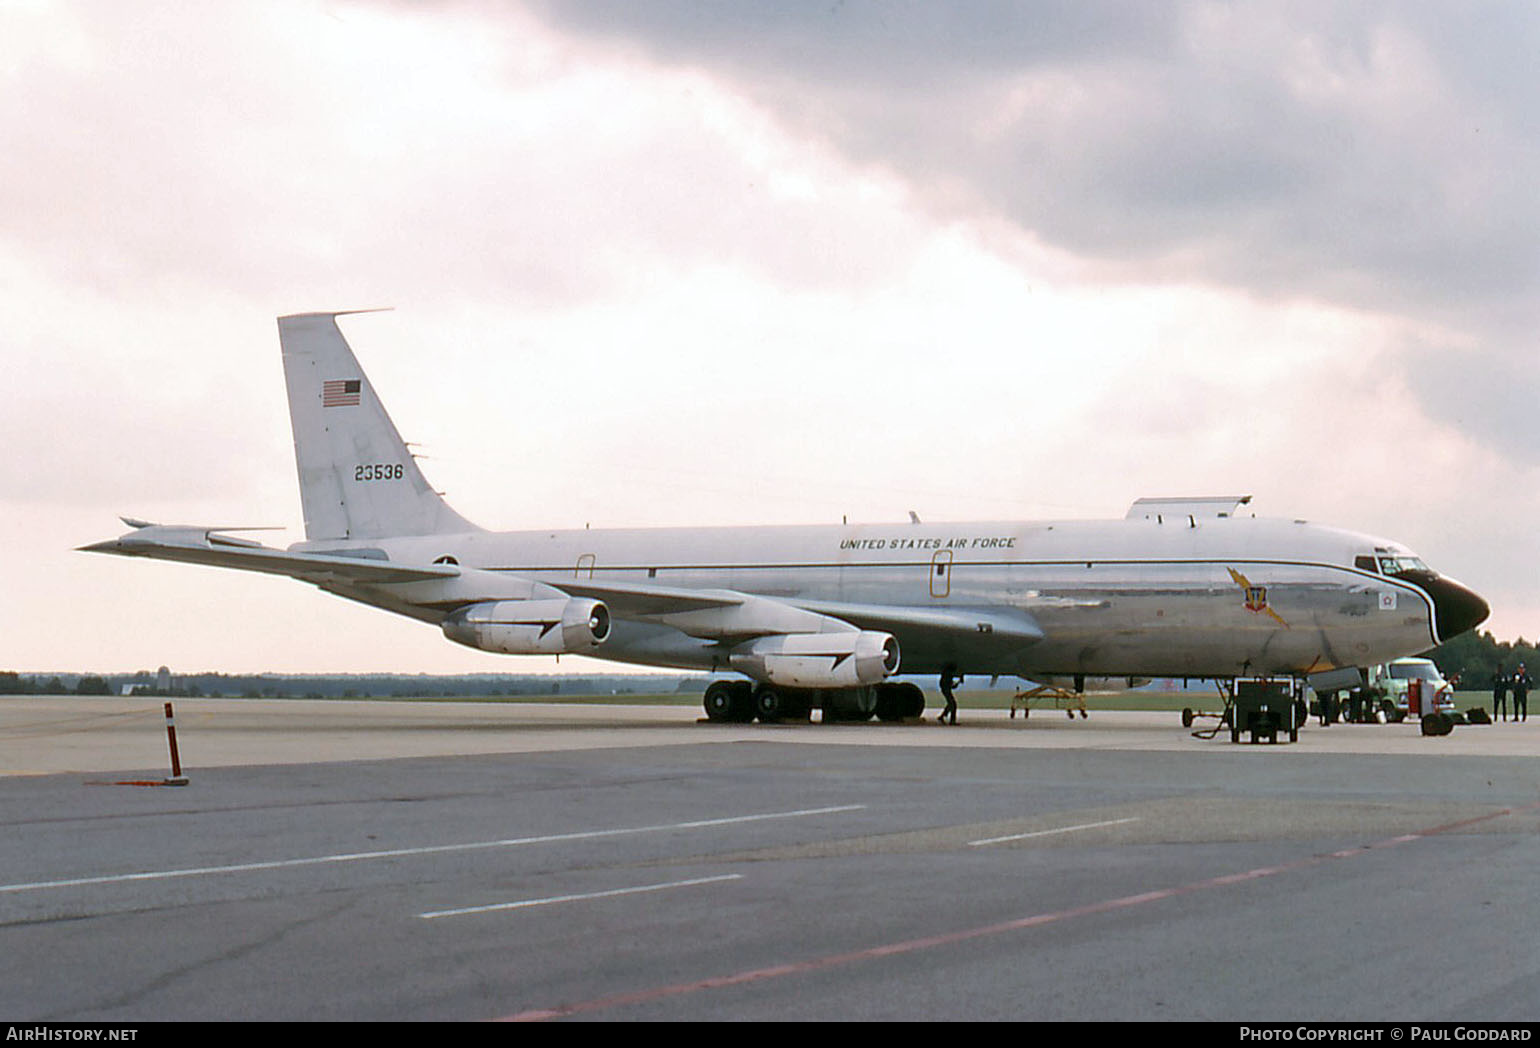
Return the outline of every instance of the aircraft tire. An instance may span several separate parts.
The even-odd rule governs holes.
[[[761,723],[777,723],[790,714],[790,704],[785,693],[779,689],[762,683],[753,693],[753,711]]]
[[[732,695],[733,707],[732,718],[735,723],[750,723],[754,718],[753,683],[746,680],[732,682]]]
[[[732,705],[731,684],[726,681],[717,681],[709,685],[703,697],[703,707],[708,720],[714,723],[726,723],[731,719]]]
[[[879,684],[877,688],[877,695],[875,711],[877,719],[887,724],[902,720],[905,716],[906,697],[902,689],[902,685],[892,684]]]

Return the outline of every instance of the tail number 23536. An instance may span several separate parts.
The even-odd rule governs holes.
[[[385,463],[383,464],[362,464],[355,467],[354,481],[386,481],[404,479],[404,466],[398,463],[394,464]]]

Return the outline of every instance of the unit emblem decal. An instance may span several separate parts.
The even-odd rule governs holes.
[[[1232,579],[1241,589],[1244,595],[1244,606],[1249,612],[1267,614],[1285,628],[1289,628],[1289,624],[1275,611],[1268,604],[1266,587],[1255,585],[1244,575],[1232,568],[1227,568]]]

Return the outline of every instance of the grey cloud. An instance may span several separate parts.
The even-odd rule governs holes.
[[[699,65],[733,79],[784,116],[816,128],[859,161],[884,164],[931,189],[951,187],[1075,252],[1271,293],[1311,293],[1359,304],[1414,300],[1421,307],[1462,308],[1536,290],[1539,215],[1526,173],[1534,169],[1536,16],[1511,5],[1455,10],[1446,5],[1289,6],[1038,4],[780,4],[751,7],[595,2],[537,5],[548,18],[571,29],[635,43],[664,61]],[[1031,99],[998,125],[1013,92],[1026,86]],[[1425,55],[1438,82],[1411,66]]]
[[[1402,356],[1404,379],[1417,397],[1429,406],[1430,414],[1491,446],[1510,459],[1533,462],[1540,454],[1540,365],[1530,356],[1515,358],[1444,345],[1420,344],[1409,347]]]
[[[664,59],[781,76],[809,84],[885,85],[911,92],[960,77],[989,78],[1036,62],[1156,52],[1168,45],[1177,25],[1170,11],[1159,6],[1071,0],[1047,0],[1032,4],[1001,0],[941,4],[917,0],[878,3],[873,0],[811,0],[751,5],[703,4],[682,0],[637,3],[626,0],[589,0],[577,3],[535,0],[528,5],[549,21],[567,28],[644,47]]]
[[[1099,265],[1104,275],[1136,281],[1195,281],[1271,298],[1302,296],[1442,326],[1482,345],[1477,360],[1533,389],[1532,346],[1540,308],[1540,85],[1532,71],[1540,46],[1540,14],[1529,5],[1416,3],[1323,4],[811,3],[741,6],[592,0],[534,5],[551,23],[670,63],[704,68],[862,164],[879,165],[912,184],[935,208],[993,214]],[[1439,367],[1414,384],[1436,418],[1452,386],[1482,398],[1481,369]],[[1540,445],[1489,425],[1478,430],[1521,461],[1536,461]],[[1404,366],[1422,368],[1435,358],[1411,353]]]

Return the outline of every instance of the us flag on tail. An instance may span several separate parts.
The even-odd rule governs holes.
[[[323,382],[322,399],[322,406],[326,408],[345,406],[356,406],[360,405],[361,380],[357,379],[329,380]]]

